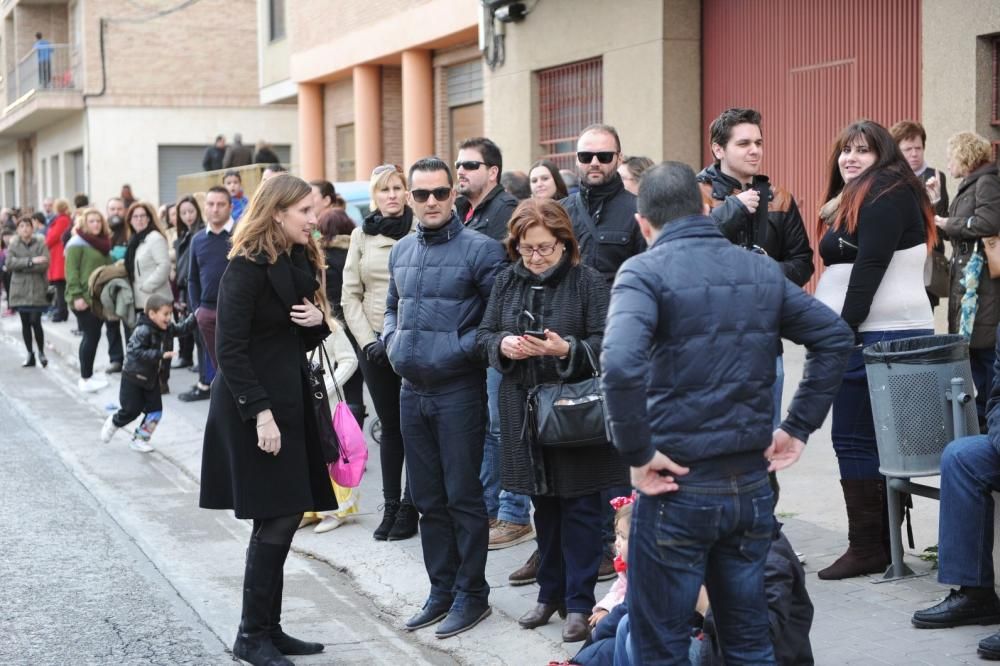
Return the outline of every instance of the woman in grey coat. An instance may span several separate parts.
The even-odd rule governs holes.
[[[38,359],[43,367],[47,366],[44,344],[44,335],[41,319],[42,313],[48,309],[46,272],[49,264],[49,251],[42,236],[35,235],[31,218],[22,216],[17,225],[17,235],[10,246],[4,268],[12,273],[9,295],[9,305],[20,314],[22,334],[28,356],[22,367],[35,367],[36,358],[33,348],[33,337],[38,350]]]

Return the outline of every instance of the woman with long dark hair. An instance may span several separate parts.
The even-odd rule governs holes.
[[[924,289],[923,272],[927,254],[936,240],[933,211],[923,184],[913,173],[888,130],[871,120],[860,120],[842,130],[830,159],[825,203],[820,211],[822,238],[818,247],[826,268],[814,295],[836,312],[852,327],[859,345],[933,334],[933,315]],[[838,460],[849,525],[849,548],[837,561],[817,574],[823,579],[837,579],[882,572],[890,561],[884,479],[879,472],[879,459],[864,361],[860,347],[852,355],[833,406],[832,440]]]
[[[382,165],[373,171],[370,182],[372,212],[364,221],[361,227],[353,230],[344,269],[341,302],[348,327],[362,351],[359,357],[360,366],[381,425],[381,438],[379,450],[383,488],[383,518],[373,535],[376,540],[397,540],[410,538],[416,534],[418,514],[412,503],[408,483],[403,490],[401,480],[404,470],[404,451],[400,425],[400,402],[401,380],[390,365],[381,339],[389,280],[388,260],[390,252],[396,243],[417,227],[412,211],[406,204],[406,177],[392,165]]]
[[[543,159],[535,162],[529,170],[529,182],[533,199],[549,199],[560,201],[568,196],[567,188],[558,168],[552,161]]]
[[[174,246],[176,259],[175,267],[176,277],[175,284],[176,288],[175,315],[179,318],[186,316],[189,310],[188,303],[188,282],[190,267],[190,246],[193,238],[205,225],[197,199],[192,195],[185,195],[177,203],[177,239]],[[195,332],[178,338],[178,356],[172,364],[174,368],[192,367],[193,363],[193,354],[196,343],[200,350],[201,345],[196,326]]]
[[[242,617],[233,655],[256,666],[292,666],[283,655],[315,654],[325,646],[292,638],[283,632],[280,624],[284,564],[303,512],[336,510],[337,505],[319,441],[317,423],[310,407],[308,356],[330,333],[322,308],[326,303],[320,281],[325,259],[312,234],[316,221],[311,190],[306,182],[288,174],[279,174],[262,183],[235,231],[227,267],[221,279],[218,298],[216,340],[218,372],[213,383],[203,446],[200,507],[233,510],[238,519],[253,519],[253,527],[245,562]]]

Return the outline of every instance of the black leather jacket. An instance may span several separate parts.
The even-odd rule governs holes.
[[[165,349],[164,344],[169,337],[181,336],[193,332],[195,325],[194,314],[189,314],[182,322],[170,324],[166,330],[159,329],[143,312],[136,326],[128,340],[125,361],[122,373],[126,380],[147,390],[151,390],[157,387],[159,382],[159,371]]]
[[[469,200],[463,196],[457,199],[455,205],[459,218],[465,223],[467,228],[477,231],[498,241],[502,242],[508,237],[508,223],[512,214],[518,203],[517,199],[505,191],[502,186],[497,185],[487,195],[474,210],[471,218],[466,222],[471,204]]]
[[[613,180],[603,185],[594,187],[582,185],[580,191],[561,201],[573,224],[573,231],[578,241],[583,262],[601,272],[610,286],[619,268],[629,258],[644,251],[647,247],[635,218],[637,208],[636,197],[625,189],[618,174],[614,174]]]

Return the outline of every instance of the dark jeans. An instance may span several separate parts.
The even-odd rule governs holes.
[[[640,495],[634,507],[629,543],[628,600],[634,664],[687,664],[690,636],[690,618],[703,582],[708,589],[726,664],[773,664],[775,659],[769,633],[767,598],[764,591],[764,566],[774,529],[773,494],[766,471],[681,486],[680,490],[656,496]]]
[[[106,337],[108,344],[109,361],[112,363],[118,363],[120,364],[124,362],[124,351],[122,329],[128,330],[122,321],[106,321],[104,324]]]
[[[984,434],[957,439],[949,444],[942,455],[941,468],[939,534],[939,581],[944,584],[993,588],[994,584],[993,557],[994,529],[994,502],[991,492],[1000,492],[1000,454]]]
[[[218,366],[215,346],[216,310],[202,306],[196,310],[195,315],[202,343],[203,357],[200,362],[202,367],[199,374],[200,380],[204,385],[210,385],[215,375],[215,370]]]
[[[379,450],[384,500],[398,501],[401,496],[401,480],[404,470],[404,446],[400,428],[400,403],[401,381],[390,366],[371,363],[362,352],[359,356],[359,364],[376,412],[381,424],[381,438]],[[407,484],[404,499],[411,500],[410,488]]]
[[[408,478],[414,504],[420,515],[420,533],[424,562],[431,584],[431,597],[441,600],[453,598],[457,604],[465,598],[488,599],[489,589],[485,577],[489,532],[488,521],[479,474],[482,463],[487,409],[484,380],[478,390],[465,386],[452,392],[430,395],[420,394],[404,386],[400,396],[400,412]]]
[[[42,323],[42,313],[39,309],[30,311],[20,311],[19,313],[21,324],[22,337],[28,354],[33,354],[33,346],[32,333],[34,333],[34,341],[37,345],[38,351],[43,354],[45,353],[44,333]]]
[[[534,518],[540,559],[537,574],[539,591],[537,599],[539,603],[553,604],[565,601],[566,611],[591,614],[595,604],[594,589],[603,552],[600,536],[601,492],[573,498],[531,496],[535,509]]]
[[[64,321],[68,319],[68,306],[65,300],[65,280],[53,280],[49,283],[55,287],[55,292],[52,304],[54,321]]]
[[[77,324],[82,336],[79,348],[80,374],[83,379],[89,379],[93,374],[93,366],[100,338],[103,323],[89,308],[81,311],[74,310],[74,314],[77,320]]]
[[[124,378],[120,382],[119,396],[120,408],[112,419],[116,427],[124,427],[133,421],[141,414],[150,414],[162,412],[162,400],[158,383],[153,389],[146,389]]]
[[[839,390],[835,398],[832,410],[832,441],[840,469],[840,478],[847,480],[869,480],[882,478],[879,472],[879,459],[867,377],[861,349],[852,352]],[[895,340],[933,334],[932,330],[910,330],[902,331],[864,332],[862,336],[864,347],[880,341]]]
[[[995,347],[977,349],[970,349],[970,362],[973,379],[976,391],[976,401],[977,411],[981,432],[986,432],[986,425],[987,403],[993,382],[994,375]]]

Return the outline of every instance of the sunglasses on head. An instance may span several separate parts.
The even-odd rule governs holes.
[[[485,162],[473,160],[467,160],[463,161],[456,161],[455,166],[456,172],[460,167],[466,171],[473,171],[477,170],[482,166],[486,164]]]
[[[396,165],[392,164],[384,164],[374,168],[372,172],[372,177],[375,177],[381,174],[388,172],[395,172],[400,171]]]
[[[410,191],[410,193],[416,203],[426,203],[432,194],[437,202],[445,202],[450,196],[452,191],[452,187],[440,187],[432,189],[415,189]]]
[[[608,164],[612,162],[616,154],[614,151],[602,151],[598,152],[582,151],[578,151],[577,156],[578,162],[582,164],[590,164],[595,156],[601,164]]]

